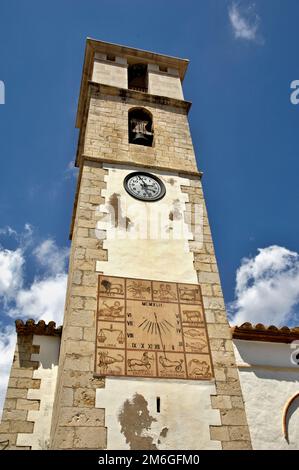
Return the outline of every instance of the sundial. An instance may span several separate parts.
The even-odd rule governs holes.
[[[210,380],[213,374],[200,285],[126,278],[100,275],[98,285],[97,337],[96,342],[95,374],[99,376],[121,376],[152,377],[200,380]]]

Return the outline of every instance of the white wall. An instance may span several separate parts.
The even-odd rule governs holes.
[[[193,263],[193,254],[189,252],[188,240],[193,238],[184,219],[185,206],[189,196],[181,191],[181,185],[190,186],[189,180],[172,173],[154,171],[153,173],[161,178],[166,188],[166,194],[163,199],[152,204],[137,201],[127,194],[123,186],[124,176],[137,169],[114,165],[104,165],[110,171],[106,178],[107,188],[101,192],[105,199],[105,205],[99,208],[101,213],[109,213],[109,200],[113,194],[119,194],[121,198],[120,211],[123,217],[127,216],[135,223],[130,232],[126,232],[125,227],[107,227],[106,222],[102,221],[98,224],[99,236],[102,230],[108,230],[104,246],[108,251],[108,261],[97,261],[97,271],[109,275],[179,282],[197,283],[197,276]],[[220,442],[210,440],[209,425],[220,425],[219,410],[212,410],[210,396],[216,393],[214,382],[202,382],[189,380],[126,378],[107,378],[105,388],[96,390],[96,408],[106,408],[105,422],[108,433],[108,449],[125,449],[129,447],[118,418],[119,413],[124,407],[126,402],[132,403],[136,394],[142,396],[147,403],[147,410],[154,419],[149,429],[144,429],[144,433],[159,449],[220,449]],[[174,227],[169,217],[169,211],[176,211],[178,227]],[[161,398],[161,413],[156,412],[156,396]],[[149,239],[147,230],[161,234],[155,239]],[[177,233],[178,239],[170,239],[169,232],[170,227]],[[164,428],[168,429],[166,436],[159,436]],[[152,223],[144,233],[147,219]],[[189,434],[192,427],[194,434]]]
[[[287,344],[234,340],[234,346],[246,410],[253,448],[257,450],[280,449],[290,450],[299,449],[299,398],[290,409],[288,422],[289,444],[284,437],[282,430],[282,417],[285,404],[295,393],[299,392],[299,367],[291,363],[290,356],[294,350]]]
[[[184,99],[181,81],[179,76],[173,75],[166,73],[157,72],[149,68],[148,75],[148,93],[156,95],[168,97],[177,99],[182,100]]]
[[[102,54],[96,54],[93,68],[92,81],[103,84],[123,88],[128,88],[127,67],[126,59],[121,58],[116,56],[116,62],[108,61],[106,59],[106,55]]]
[[[105,408],[105,424],[107,428],[107,449],[121,450],[130,448],[130,442],[126,441],[125,435],[122,431],[119,416],[123,410],[126,400],[132,403],[136,394],[141,395],[146,400],[146,410],[141,411],[144,413],[148,412],[153,421],[148,429],[144,428],[141,435],[149,438],[159,450],[167,449],[172,450],[186,449],[190,450],[203,449],[207,450],[214,449],[221,449],[220,442],[210,440],[209,426],[221,424],[218,410],[211,410],[210,395],[217,394],[214,383],[196,381],[151,379],[119,378],[106,378],[105,388],[97,389],[96,398],[96,408]],[[157,412],[157,397],[160,397],[160,413]]]
[[[124,224],[117,227],[111,226],[109,215],[107,219],[98,223],[97,227],[99,231],[106,230],[104,248],[108,250],[108,261],[97,261],[97,271],[102,272],[107,275],[121,276],[177,282],[197,283],[197,276],[193,263],[193,254],[189,250],[188,240],[193,238],[184,219],[185,204],[188,200],[188,195],[182,192],[180,186],[189,184],[189,179],[176,176],[171,173],[156,171],[150,171],[151,174],[155,174],[164,182],[166,189],[165,197],[161,200],[153,203],[148,203],[134,199],[125,190],[123,184],[124,178],[131,172],[138,168],[113,165],[106,165],[103,167],[109,170],[109,174],[104,177],[108,187],[101,192],[105,199],[105,205],[99,207],[100,212],[109,214],[110,209],[109,202],[113,194],[119,195],[120,207],[119,211],[123,217],[129,217],[133,225],[127,232]],[[178,219],[173,223],[169,218],[169,212],[176,212]],[[172,233],[176,234],[172,239]]]
[[[33,345],[40,345],[40,353],[31,355],[31,361],[39,361],[39,368],[33,372],[33,379],[41,379],[40,389],[29,389],[27,399],[40,400],[40,405],[39,410],[32,410],[28,411],[27,421],[34,421],[34,429],[32,434],[28,433],[19,433],[17,439],[17,446],[31,446],[31,450],[39,450],[46,449],[48,445],[50,436],[51,421],[58,368],[58,364],[60,341],[60,337],[34,335],[33,340]]]

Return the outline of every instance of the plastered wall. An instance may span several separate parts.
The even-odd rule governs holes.
[[[294,394],[299,392],[299,381],[298,366],[292,363],[290,359],[293,351],[289,344],[285,344],[238,340],[234,340],[234,346],[244,400],[252,441],[253,448],[257,450],[299,450],[299,398],[295,401],[289,411],[287,422],[288,426],[289,442],[284,438],[282,427],[283,411],[286,403]]]
[[[121,88],[128,88],[127,69],[127,65],[126,60],[120,57],[116,57],[114,62],[106,60],[107,55],[101,54],[96,54],[95,60],[93,66],[92,81],[99,83],[113,86]]]
[[[172,73],[164,73],[159,71],[159,67],[151,64],[148,71],[148,91],[150,94],[164,96],[181,100],[185,99],[184,98],[182,88],[181,81],[176,70],[173,70]]]
[[[162,180],[166,188],[166,193],[163,199],[152,204],[136,200],[127,194],[123,185],[124,178],[137,168],[112,165],[103,165],[107,172],[105,177],[106,187],[102,192],[106,202],[98,208],[102,214],[107,214],[107,218],[98,222],[97,227],[99,237],[102,233],[105,237],[103,246],[109,254],[108,261],[97,261],[96,270],[105,274],[179,282],[197,283],[197,275],[193,263],[193,255],[190,251],[188,241],[194,239],[185,220],[186,204],[189,200],[188,195],[181,191],[181,186],[190,186],[189,179],[170,173],[158,171],[152,172]],[[104,389],[97,390],[96,407],[106,409],[107,445],[109,449],[126,449],[141,445],[162,449],[216,449],[221,447],[219,442],[211,441],[209,425],[221,425],[219,411],[212,409],[210,395],[217,393],[214,383],[203,383],[195,381],[179,381],[155,379],[112,379],[108,378]],[[138,429],[138,412],[135,425],[131,420],[133,411],[126,411],[126,403],[134,403],[137,399],[137,406],[144,406],[144,413],[148,413],[151,426],[141,421],[139,441],[130,441],[126,433],[126,426]],[[118,221],[114,224],[111,218],[111,204],[114,209],[117,202]],[[160,413],[156,413],[156,396],[159,396],[163,405]],[[192,422],[192,434],[186,424]],[[160,436],[164,429],[165,436]]]
[[[105,388],[97,390],[96,401],[96,407],[105,407],[106,413],[105,421],[107,428],[107,449],[114,449],[191,449],[221,449],[220,442],[210,440],[209,425],[221,425],[219,411],[211,409],[210,395],[216,393],[214,384],[205,382],[178,380],[115,378],[107,378]],[[160,410],[157,412],[157,399],[160,399]]]

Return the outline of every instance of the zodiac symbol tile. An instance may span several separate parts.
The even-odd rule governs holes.
[[[206,328],[200,285],[127,278],[99,275],[96,347],[95,374],[101,376],[117,375],[122,376],[202,380],[210,380],[213,375],[208,338]]]

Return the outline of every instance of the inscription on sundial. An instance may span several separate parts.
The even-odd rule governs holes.
[[[200,380],[209,380],[212,376],[212,369],[200,286],[196,284],[189,284],[133,279],[100,275],[98,289],[97,336],[96,343],[95,374],[101,376],[127,376],[168,378]]]

